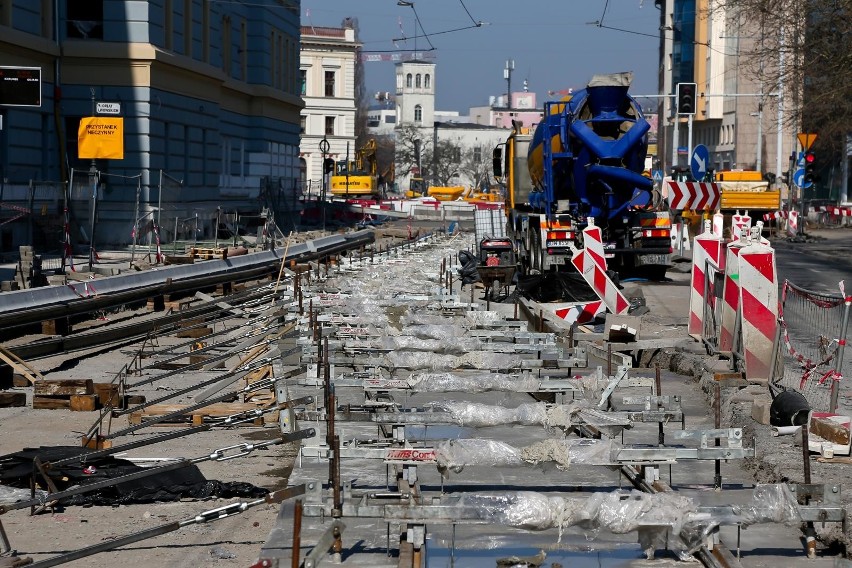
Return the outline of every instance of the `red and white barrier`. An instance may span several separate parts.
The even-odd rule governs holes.
[[[722,251],[723,247],[722,239],[712,231],[710,220],[705,222],[705,231],[694,239],[694,243],[690,300],[690,311],[688,325],[688,333],[699,337],[703,334],[704,326],[704,306],[706,302],[714,302],[714,297],[705,298],[705,264],[708,259],[718,270],[723,269]]]
[[[720,316],[718,351],[729,356],[733,349],[734,336],[739,309],[739,252],[745,245],[747,241],[736,241],[728,244],[726,251],[726,265],[725,269]]]
[[[720,237],[724,237],[724,214],[718,212],[713,215],[712,222],[712,229],[713,233]]]
[[[772,248],[758,241],[743,247],[739,254],[739,269],[741,328],[745,363],[746,379],[770,379],[769,373],[774,352],[774,343],[778,314],[778,287],[774,253]]]
[[[563,304],[554,305],[554,314],[559,318],[565,320],[566,323],[571,324],[575,323],[582,324],[593,322],[598,315],[606,312],[606,306],[601,299],[596,301],[579,303]]]
[[[607,269],[604,246],[602,239],[602,229],[594,224],[594,218],[589,217],[587,227],[583,229],[583,239],[584,249],[590,254],[592,258],[603,270]]]
[[[733,241],[741,239],[744,233],[748,233],[751,228],[751,222],[752,220],[747,211],[742,215],[738,210],[732,217],[731,237]]]
[[[629,303],[605,272],[585,249],[574,250],[571,261],[587,282],[612,313],[617,314],[625,313],[629,308]]]

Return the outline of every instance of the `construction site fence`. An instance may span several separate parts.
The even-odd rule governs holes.
[[[831,294],[804,289],[785,279],[782,289],[773,367],[771,379],[773,383],[786,389],[799,391],[805,396],[812,410],[833,412],[837,409],[838,395],[844,371],[848,372],[850,353],[846,347],[852,296],[846,295],[842,281],[839,294]]]

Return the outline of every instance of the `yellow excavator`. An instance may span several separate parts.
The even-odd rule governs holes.
[[[336,162],[335,167],[330,179],[331,193],[333,197],[350,197],[354,198],[379,197],[376,153],[377,145],[375,139],[369,139],[356,153],[355,160],[350,161],[342,160]]]

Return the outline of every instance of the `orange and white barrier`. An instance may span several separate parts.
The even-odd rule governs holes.
[[[690,309],[688,325],[688,333],[699,337],[703,335],[704,325],[704,309],[705,303],[715,301],[713,295],[705,299],[705,278],[706,262],[709,261],[718,270],[722,270],[724,259],[722,255],[723,245],[721,237],[713,232],[710,221],[705,221],[705,229],[703,233],[695,238],[693,256],[690,301]]]
[[[607,275],[605,270],[599,266],[586,249],[575,249],[571,261],[594,291],[612,313],[617,314],[625,313],[629,308],[629,302]]]

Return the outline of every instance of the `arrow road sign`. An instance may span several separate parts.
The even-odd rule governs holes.
[[[680,182],[668,180],[668,199],[671,209],[676,210],[716,210],[719,206],[720,194],[718,185],[716,183],[694,182]]]
[[[793,177],[793,181],[796,186],[804,189],[809,188],[813,186],[813,181],[805,182],[805,173],[804,169],[800,168],[794,173]]]
[[[690,167],[692,175],[695,180],[703,180],[707,172],[707,165],[709,162],[709,152],[706,146],[700,144],[694,147],[690,160]]]

